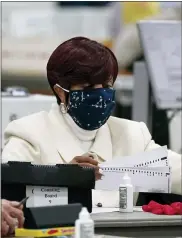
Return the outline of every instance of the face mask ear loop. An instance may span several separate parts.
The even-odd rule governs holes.
[[[64,91],[68,93],[70,92],[70,91],[62,87],[58,84],[56,84],[54,85],[60,88]]]

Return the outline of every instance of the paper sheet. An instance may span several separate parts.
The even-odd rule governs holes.
[[[181,21],[154,21],[149,20],[145,21],[141,21],[138,25],[141,41],[145,55],[146,60],[150,76],[151,83],[155,99],[158,107],[167,109],[172,108],[181,108],[182,98],[181,96],[182,92],[182,83],[181,76],[182,78],[181,65]]]
[[[113,166],[118,165],[125,167],[129,167],[131,166],[138,167],[160,167],[169,166],[168,157],[167,159],[168,153],[167,146],[163,146],[153,150],[145,151],[147,152],[142,152],[132,156],[127,156],[123,158],[119,157],[115,157],[112,162],[105,162],[101,165]]]
[[[107,162],[100,165],[103,175],[102,180],[97,181],[95,188],[97,190],[107,190],[111,191],[114,190],[118,190],[122,180],[123,175],[127,172],[131,179],[134,188],[134,192],[151,192],[170,193],[171,189],[171,171],[167,157],[168,153],[166,145],[165,147],[160,147],[156,149],[141,153],[137,155],[121,158],[116,158],[111,162]]]

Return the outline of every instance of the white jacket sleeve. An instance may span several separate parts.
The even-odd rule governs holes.
[[[171,167],[172,171],[172,190],[171,192],[175,194],[179,194],[182,195],[182,156],[170,150],[168,150],[168,153],[169,163]],[[145,150],[151,150],[159,147],[159,145],[155,143],[152,139],[147,127],[146,126],[142,121],[141,123],[141,127],[144,138],[145,148]]]
[[[5,137],[5,146],[2,152],[2,163],[5,163],[9,161],[26,161],[30,162],[39,163],[40,159],[40,150],[39,146],[35,143],[34,142],[35,140],[30,138],[27,130],[27,133],[24,127],[23,129],[20,125],[14,124],[17,122],[11,122],[8,126],[4,133]]]

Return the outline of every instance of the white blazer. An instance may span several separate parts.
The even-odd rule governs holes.
[[[40,164],[45,164],[68,163],[76,156],[83,155],[85,152],[80,147],[76,137],[66,123],[61,113],[58,105],[54,105],[49,113],[44,111],[16,120],[10,123],[5,131],[5,147],[2,153],[2,161],[6,162],[10,160],[19,161],[29,161]],[[100,164],[105,161],[110,161],[115,157],[121,157],[121,159],[126,156],[153,149],[159,147],[151,138],[151,136],[145,124],[118,118],[110,117],[107,123],[98,130],[95,140],[90,150],[98,155]],[[169,160],[172,167],[172,192],[178,194],[182,194],[181,177],[181,156],[169,150]],[[104,207],[118,207],[118,192],[110,191],[93,191],[93,207],[100,202]],[[134,200],[135,205],[138,196],[135,193]]]

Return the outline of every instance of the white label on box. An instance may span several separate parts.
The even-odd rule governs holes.
[[[26,186],[26,196],[29,197],[29,198],[26,203],[26,207],[39,207],[50,206],[63,205],[67,205],[68,203],[68,190],[67,188],[53,187],[32,186]]]

